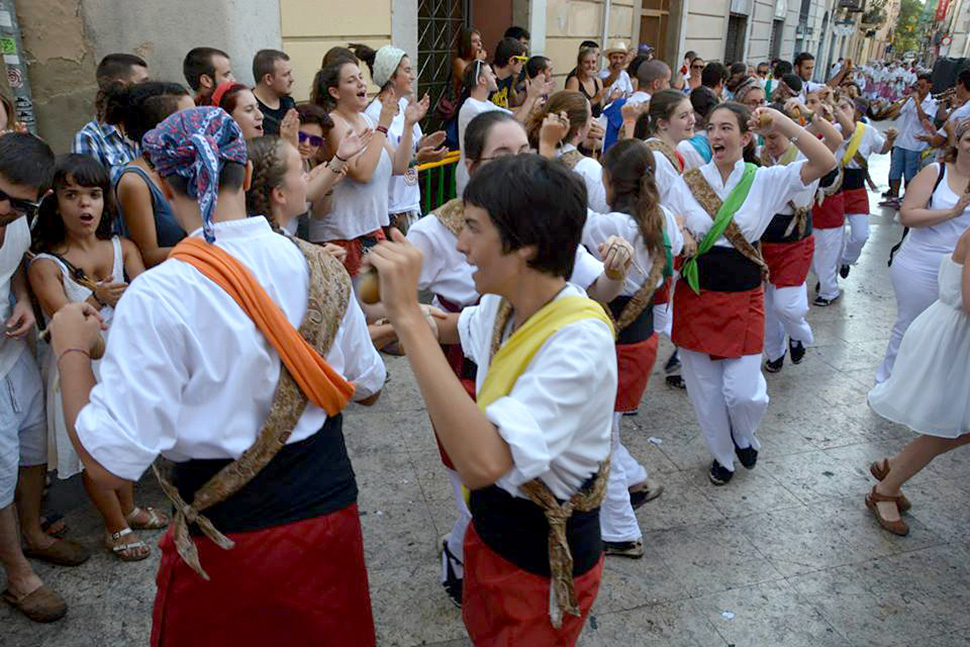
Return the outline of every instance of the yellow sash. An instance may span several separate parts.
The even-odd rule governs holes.
[[[601,306],[589,298],[580,296],[568,296],[553,300],[530,317],[497,351],[489,364],[487,374],[477,397],[478,406],[482,411],[494,401],[509,394],[518,378],[526,369],[534,356],[551,336],[566,325],[585,319],[598,319],[613,329],[611,321]],[[496,326],[504,326],[504,322],[496,320]]]
[[[853,133],[850,139],[845,153],[840,164],[845,168],[849,162],[854,158],[860,146],[866,127],[862,122],[857,122]]]

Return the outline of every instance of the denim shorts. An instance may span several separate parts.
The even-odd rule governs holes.
[[[891,164],[889,174],[889,180],[898,180],[905,177],[907,185],[916,176],[920,169],[920,165],[922,152],[907,149],[896,146],[892,148],[891,155]]]
[[[18,467],[42,465],[47,462],[47,434],[43,384],[35,360],[29,350],[24,350],[20,357],[4,378],[0,379],[0,510],[13,502],[18,476]]]

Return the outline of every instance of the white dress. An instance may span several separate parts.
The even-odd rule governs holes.
[[[56,470],[59,479],[67,479],[83,471],[83,466],[70,440],[65,422],[61,396],[61,388],[56,360],[53,353],[49,353],[46,372],[47,388],[46,408],[47,414],[48,444],[48,470]],[[61,260],[52,255],[41,253],[35,259],[47,259],[53,261],[61,271],[64,290],[69,301],[73,303],[87,300],[91,294],[91,290],[73,280],[68,269]],[[115,236],[111,239],[114,250],[112,272],[107,282],[124,282],[124,265],[122,247],[119,237]],[[114,312],[113,307],[105,306],[99,311],[106,324],[110,322]],[[99,359],[91,362],[96,380],[100,380]],[[101,331],[102,337],[107,344],[107,331]]]
[[[904,335],[892,374],[889,379],[873,388],[869,394],[869,404],[878,415],[897,423],[903,424],[920,433],[946,438],[953,438],[970,432],[970,320],[962,304],[962,279],[963,267],[947,255],[942,260],[939,272],[939,299],[913,321]]]

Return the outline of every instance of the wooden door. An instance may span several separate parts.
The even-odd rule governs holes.
[[[640,44],[649,44],[655,49],[655,56],[670,63],[676,56],[676,52],[669,52],[667,45],[667,35],[671,0],[644,0],[643,3],[640,23],[639,40]]]
[[[470,0],[469,25],[479,30],[482,35],[483,45],[487,51],[489,62],[493,59],[495,48],[507,29],[513,25],[513,0]]]

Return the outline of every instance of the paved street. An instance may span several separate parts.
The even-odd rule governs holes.
[[[960,450],[931,464],[906,490],[913,503],[910,537],[897,538],[879,529],[862,503],[873,482],[867,471],[869,461],[894,453],[912,434],[871,414],[865,399],[894,320],[895,304],[886,264],[888,250],[901,236],[895,214],[874,210],[872,234],[860,262],[844,285],[845,297],[830,308],[810,310],[817,343],[801,365],[767,376],[771,401],[759,435],[764,447],[756,470],[739,472],[728,486],[715,489],[705,476],[710,460],[685,392],[668,389],[656,371],[637,417],[624,418],[624,442],[665,485],[665,494],[639,511],[646,553],[642,560],[607,559],[603,584],[581,643],[585,647],[623,645],[679,647],[820,647],[869,646],[970,647],[970,451]],[[441,468],[424,407],[404,358],[387,358],[391,378],[379,403],[371,409],[352,407],[346,415],[345,432],[360,485],[360,505],[379,646],[423,644],[453,647],[468,645],[460,616],[438,585],[437,539],[452,526],[452,491]],[[4,647],[67,647],[78,645],[148,645],[158,550],[145,562],[124,565],[101,548],[101,523],[76,480],[54,485],[50,504],[65,512],[73,537],[92,547],[95,557],[77,569],[36,566],[44,578],[65,596],[71,608],[66,619],[51,626],[33,625],[4,607],[0,611],[0,644]],[[159,488],[147,476],[139,488],[138,501],[165,507]],[[871,159],[873,178],[885,185],[889,156]],[[142,533],[154,545],[160,533]],[[660,359],[670,355],[666,341]]]

